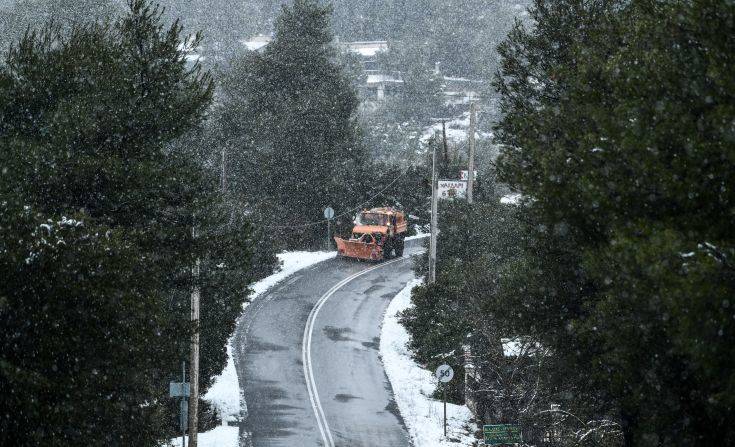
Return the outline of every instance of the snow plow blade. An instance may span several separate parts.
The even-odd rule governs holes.
[[[338,255],[351,258],[373,261],[379,261],[383,259],[382,250],[380,247],[375,244],[369,244],[359,241],[347,240],[336,237],[334,239],[337,245]]]

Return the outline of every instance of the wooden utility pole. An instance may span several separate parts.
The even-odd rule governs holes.
[[[473,194],[474,172],[475,168],[474,164],[475,148],[476,107],[476,102],[470,102],[470,125],[468,131],[469,158],[467,192],[467,202],[471,205],[473,202]]]
[[[432,164],[432,178],[431,215],[430,251],[429,256],[429,283],[434,283],[436,278],[436,268],[437,222],[437,202],[438,198],[436,164],[436,144],[433,145]]]
[[[446,130],[445,121],[446,120],[442,119],[442,128],[443,148],[443,152],[445,170],[449,165],[449,158],[447,141],[446,134]]]
[[[221,183],[222,191],[223,194],[226,193],[227,186],[226,173],[226,150],[224,145],[223,144],[222,153],[222,174],[221,172],[222,179]]]
[[[199,258],[196,263],[193,269],[194,284],[191,296],[191,320],[192,326],[190,370],[191,393],[189,401],[189,447],[197,447],[198,422],[198,398],[199,392],[198,388],[199,378],[199,340],[200,324],[199,326],[200,314],[199,310],[200,304],[199,273],[200,264]]]

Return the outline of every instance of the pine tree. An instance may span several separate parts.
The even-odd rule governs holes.
[[[189,356],[189,297],[193,283],[191,268],[197,258],[202,261],[202,333],[201,372],[205,382],[223,367],[226,357],[225,346],[247,294],[249,233],[247,221],[222,204],[216,180],[203,166],[200,148],[177,144],[202,119],[212,99],[211,76],[187,65],[180,24],[163,28],[160,11],[141,0],[133,0],[128,14],[112,23],[75,26],[67,33],[52,25],[26,35],[10,51],[0,71],[0,150],[2,210],[0,250],[4,253],[0,289],[0,321],[3,327],[0,384],[12,398],[3,400],[0,421],[2,444],[24,445],[157,445],[165,436],[169,415],[166,383],[177,376],[181,359]]]
[[[314,226],[298,228],[303,224],[321,220],[323,207],[332,206],[339,214],[364,199],[363,172],[367,170],[367,159],[356,128],[356,110],[358,103],[355,93],[336,62],[329,25],[330,9],[310,0],[297,0],[290,6],[284,6],[276,24],[275,38],[262,53],[252,53],[233,64],[231,78],[225,82],[222,112],[223,128],[234,136],[232,140],[233,185],[239,187],[248,202],[268,227],[297,227],[283,231],[283,238],[291,244],[304,246],[323,239],[323,228]]]
[[[732,182],[733,143],[725,122],[733,120],[733,82],[722,74],[732,69],[732,6],[716,0],[690,3],[536,2],[531,12],[538,26],[530,31],[518,25],[501,48],[504,66],[496,82],[503,96],[504,117],[498,128],[501,141],[507,145],[500,162],[503,178],[530,198],[526,206],[530,237],[525,248],[526,267],[508,281],[507,290],[519,289],[523,294],[509,293],[505,302],[516,311],[510,320],[523,332],[534,335],[553,350],[556,364],[550,374],[559,385],[574,377],[575,397],[560,392],[556,398],[563,405],[576,405],[581,415],[610,414],[620,423],[625,445],[703,445],[732,441],[734,431],[724,422],[735,409],[726,391],[732,387],[732,335],[732,317],[727,296],[732,292],[732,267],[728,260],[734,248],[729,228],[733,195],[721,186]],[[589,372],[580,376],[570,375],[570,368]]]

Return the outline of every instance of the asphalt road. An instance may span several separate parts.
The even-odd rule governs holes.
[[[404,258],[376,264],[340,259],[326,261],[292,275],[252,303],[238,325],[235,337],[235,364],[248,408],[240,428],[241,445],[254,447],[279,446],[373,447],[410,446],[410,441],[393,398],[392,390],[379,357],[380,324],[388,303],[413,277],[409,256],[418,252],[421,240],[407,242]]]

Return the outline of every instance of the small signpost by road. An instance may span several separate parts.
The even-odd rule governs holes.
[[[180,402],[180,429],[184,434],[187,430],[188,420],[188,413],[189,415],[188,408],[189,406],[188,399],[182,399]]]
[[[447,425],[446,402],[446,384],[453,378],[454,374],[453,369],[448,364],[443,364],[438,367],[435,373],[435,375],[442,384],[443,390],[443,407],[444,423],[443,421],[444,435],[446,438],[447,434]]]
[[[186,447],[186,433],[188,426],[188,399],[190,395],[191,387],[190,382],[186,382],[186,376],[185,361],[182,361],[182,382],[170,382],[169,387],[169,395],[173,398],[181,398],[180,403],[180,428],[182,432],[182,447]]]
[[[329,206],[324,209],[324,218],[327,219],[327,248],[328,250],[331,246],[331,221],[334,217],[335,213],[333,207]]]
[[[484,425],[483,428],[484,439],[485,445],[491,446],[508,445],[518,444],[522,443],[521,431],[519,425],[515,424],[498,424],[494,425]]]

